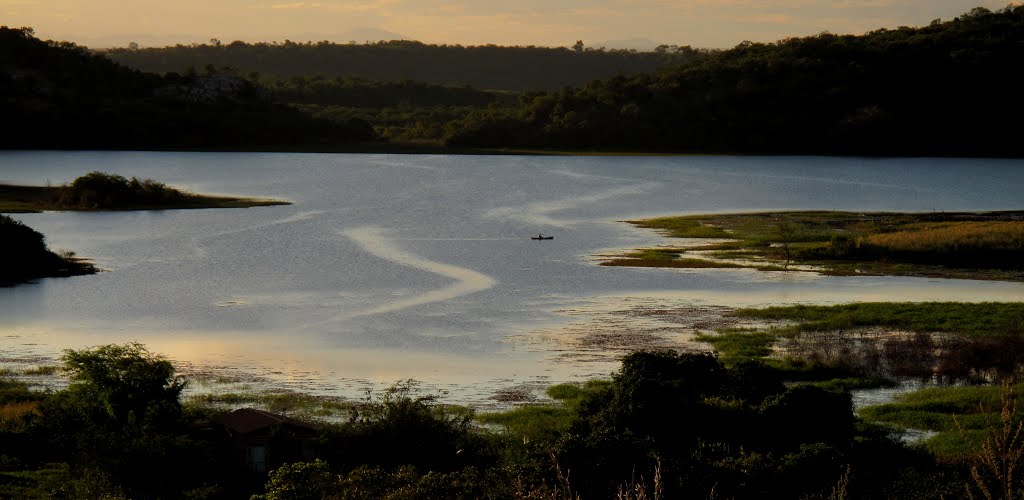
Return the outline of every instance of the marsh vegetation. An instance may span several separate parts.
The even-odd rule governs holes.
[[[607,258],[601,265],[622,266],[693,268],[742,267],[766,270],[809,270],[832,275],[891,275],[1024,281],[1024,264],[1019,257],[1024,247],[1024,211],[967,213],[871,213],[804,211],[738,214],[695,215],[627,221],[639,227],[655,229],[672,238],[692,239],[692,243],[664,248],[643,249]]]

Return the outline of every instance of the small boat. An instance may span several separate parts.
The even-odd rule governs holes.
[[[541,234],[537,234],[539,235],[535,237],[531,237],[532,240],[553,240],[555,236],[544,236]]]

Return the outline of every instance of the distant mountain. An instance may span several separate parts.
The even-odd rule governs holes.
[[[631,39],[612,40],[589,43],[584,41],[585,46],[596,48],[616,49],[633,50],[648,52],[652,51],[658,46],[663,44],[644,38],[629,38]]]
[[[679,64],[694,57],[693,53],[668,52],[664,53],[589,50],[577,51],[569,48],[435,45],[403,40],[392,40],[351,43],[324,43],[288,39],[290,43],[236,43],[222,40],[220,44],[131,50],[120,48],[107,51],[106,55],[119,63],[146,71],[162,73],[183,71],[187,68],[226,67],[236,68],[242,74],[257,73],[266,77],[286,78],[311,76],[359,78],[376,81],[394,81],[409,80],[442,85],[470,86],[486,90],[553,90],[568,86],[581,86],[592,80],[611,77],[618,74],[631,75],[655,71],[659,68]],[[364,35],[387,35],[387,32],[363,31]]]
[[[321,38],[318,40],[326,40],[335,41],[341,43],[352,41],[359,43],[368,42],[399,40],[411,40],[411,38],[401,34],[381,29],[369,27],[361,27],[346,31],[333,37]]]
[[[144,34],[140,33],[132,34],[124,34],[105,35],[84,37],[59,37],[63,40],[67,40],[92,49],[105,49],[121,47],[128,47],[130,43],[135,42],[141,47],[156,47],[173,46],[179,44],[187,45],[195,43],[207,43],[211,37],[193,34]]]
[[[171,34],[127,33],[120,34],[80,37],[65,37],[61,38],[94,49],[123,48],[134,42],[143,48],[163,47],[208,43],[215,38],[226,44],[238,39],[230,36],[215,36],[195,34]],[[242,41],[253,43],[260,42],[281,42],[288,40],[295,42],[315,42],[326,41],[345,44],[353,41],[359,43],[398,40],[411,40],[407,36],[386,30],[369,27],[358,27],[338,33],[314,33],[310,32],[295,34],[268,34],[251,37],[242,37]]]

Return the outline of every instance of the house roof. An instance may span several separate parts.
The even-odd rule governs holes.
[[[309,430],[317,430],[316,427],[296,419],[262,410],[247,408],[243,408],[218,416],[214,420],[234,432],[244,434],[281,424],[299,427]]]

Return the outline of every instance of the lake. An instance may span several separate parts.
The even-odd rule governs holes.
[[[53,249],[72,249],[107,271],[95,276],[55,279],[0,290],[0,348],[4,365],[52,363],[62,349],[136,340],[176,361],[185,370],[251,379],[265,386],[352,397],[410,377],[452,401],[487,407],[499,390],[522,386],[531,390],[553,383],[606,375],[616,368],[615,357],[633,345],[676,346],[693,330],[711,326],[718,306],[905,300],[1014,301],[1024,300],[1024,284],[889,277],[828,277],[807,273],[766,273],[750,270],[682,270],[599,267],[593,257],[611,251],[666,243],[654,233],[619,222],[626,219],[671,214],[789,209],[924,211],[1024,209],[1024,161],[991,159],[895,159],[701,156],[645,157],[488,156],[135,152],[0,152],[0,183],[63,184],[92,169],[154,179],[197,192],[285,198],[294,205],[240,209],[137,212],[15,214],[16,218],[44,233]],[[539,233],[556,236],[548,242],[529,239]]]

